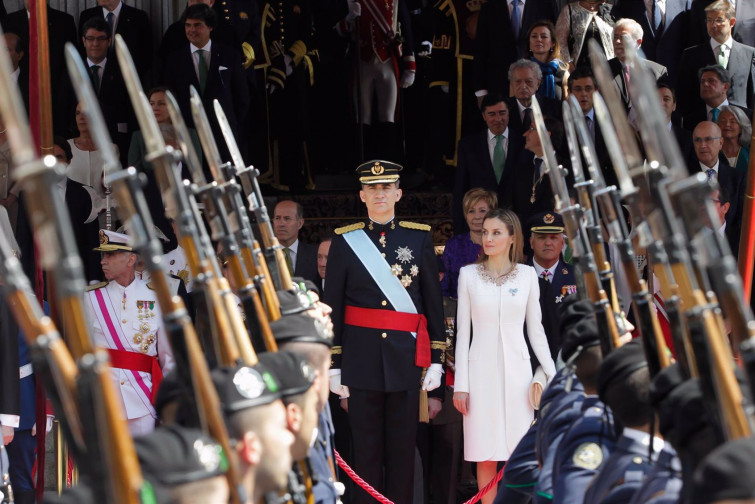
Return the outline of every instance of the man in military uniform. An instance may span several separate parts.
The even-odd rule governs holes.
[[[652,463],[664,446],[663,440],[650,434],[650,428],[654,413],[649,400],[650,377],[641,340],[634,340],[609,354],[601,365],[598,378],[598,395],[610,407],[618,422],[624,427],[613,451],[587,489],[584,501],[599,503],[628,502],[641,485],[644,478],[652,467]]]
[[[225,475],[229,466],[227,456],[219,444],[199,430],[174,425],[158,427],[153,433],[134,439],[136,453],[145,479],[149,482],[154,492],[156,503],[187,504],[203,502],[210,503],[223,503],[229,501],[229,486]]]
[[[429,226],[396,220],[395,205],[402,195],[399,185],[399,165],[383,161],[372,161],[359,166],[357,170],[362,187],[360,197],[367,207],[368,220],[337,229],[329,254],[329,262],[340,266],[328,268],[326,276],[327,289],[324,302],[333,308],[334,340],[330,390],[342,397],[348,397],[349,420],[353,436],[355,471],[391,501],[404,503],[412,501],[415,448],[420,387],[425,391],[437,389],[441,385],[442,369],[441,356],[445,346],[442,305],[437,264]],[[356,503],[373,502],[365,492],[359,491],[356,498]],[[428,368],[423,381],[421,368]]]
[[[174,365],[172,352],[162,324],[162,319],[155,292],[143,280],[136,278],[135,267],[137,257],[132,248],[127,235],[106,230],[100,230],[100,246],[94,249],[102,253],[101,265],[106,281],[88,287],[85,304],[86,315],[95,346],[109,349],[111,365],[111,376],[131,433],[135,436],[147,434],[154,429],[156,413],[152,404],[163,374],[168,372]]]
[[[237,462],[239,481],[246,495],[245,504],[258,503],[268,492],[278,492],[286,488],[292,462],[291,449],[294,439],[293,434],[287,429],[285,408],[280,398],[279,379],[270,368],[258,362],[254,367],[218,368],[212,372],[212,379],[217,391],[226,421],[233,448],[230,454]]]
[[[535,269],[538,276],[550,282],[554,296],[554,303],[560,303],[567,295],[576,293],[576,284],[573,271],[573,266],[563,261],[562,254],[565,244],[563,217],[555,212],[544,212],[532,216],[529,222],[530,232],[529,244],[532,249],[532,257],[529,262]]]

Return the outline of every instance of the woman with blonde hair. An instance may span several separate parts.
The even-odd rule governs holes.
[[[442,259],[445,269],[445,274],[441,282],[441,289],[443,296],[457,298],[457,286],[459,271],[462,267],[476,261],[480,256],[482,249],[482,224],[485,216],[491,210],[497,208],[497,196],[495,192],[481,188],[473,188],[466,192],[462,201],[462,206],[466,222],[470,230],[469,233],[458,234],[448,239],[443,252]]]
[[[529,352],[523,329],[526,324],[529,341],[547,379],[551,379],[556,372],[541,319],[538,279],[533,267],[521,264],[523,239],[521,224],[512,210],[498,209],[488,213],[483,223],[482,240],[483,253],[480,261],[462,268],[459,275],[458,296],[455,391],[453,398],[454,405],[464,416],[464,458],[477,463],[478,488],[483,488],[495,475],[498,462],[506,461],[535,418],[530,390],[534,384]],[[492,504],[496,492],[490,491],[482,499],[483,504]],[[475,336],[470,345],[472,331]]]

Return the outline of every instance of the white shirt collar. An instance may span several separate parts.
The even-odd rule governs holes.
[[[719,236],[725,237],[726,224],[727,224],[725,220],[724,221],[720,227],[719,226],[718,233],[721,235]]]
[[[717,158],[715,165],[711,167],[706,166],[706,165],[701,162],[699,162],[701,170],[704,174],[708,169],[713,169],[718,175],[720,161]]]
[[[495,136],[492,131],[488,129],[487,132],[487,136],[488,142],[494,142],[495,140]],[[508,125],[502,134],[501,134],[504,139],[507,139],[508,135]]]
[[[542,272],[547,269],[539,264],[533,259],[533,265],[538,277],[542,276]],[[552,282],[552,280],[555,275],[556,270],[559,264],[559,260],[551,267],[546,270],[549,271],[549,278]]]
[[[722,45],[726,46],[729,51],[731,50],[733,44],[733,40],[731,36],[729,36],[727,40],[722,44],[719,44],[715,39],[711,38],[710,41],[711,48],[713,49],[715,55],[717,53],[718,49],[719,46]]]
[[[650,435],[647,433],[633,428],[625,427],[622,433],[622,435],[635,441],[647,447],[650,443]],[[655,457],[664,448],[665,442],[661,438],[653,436],[653,451]]]
[[[714,108],[719,108],[719,112],[722,107],[729,105],[728,98],[725,98],[723,102],[716,107]],[[714,107],[711,107],[706,104],[706,115],[709,114]]]
[[[118,1],[118,5],[116,7],[112,12],[114,15],[116,22],[117,22],[123,3]],[[103,12],[103,16],[106,20],[107,18],[107,14],[112,11],[108,11],[105,7],[102,7]]]
[[[590,111],[584,114],[585,117],[589,117],[593,124],[595,123],[595,114],[594,109],[593,107]]]
[[[298,252],[298,246],[299,242],[298,238],[288,247],[289,249],[289,250],[295,254]]]
[[[193,44],[190,43],[190,47],[192,55],[198,50],[201,49],[210,53],[212,40],[210,39],[204,47],[198,47]]]
[[[107,61],[107,57],[105,57],[102,61],[98,63],[94,63],[93,61],[88,58],[87,59],[87,64],[88,68],[92,67],[93,65],[97,65],[101,68],[100,69],[104,70]]]
[[[669,130],[671,131],[672,129],[673,124],[671,120],[669,120],[667,125]]]

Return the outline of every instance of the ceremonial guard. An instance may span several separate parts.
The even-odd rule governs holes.
[[[480,10],[485,1],[447,0],[437,0],[429,10],[432,27],[429,80],[429,113],[434,114],[430,124],[437,128],[436,133],[429,138],[430,159],[434,164],[442,160],[448,165],[457,166],[457,146],[460,139],[482,127],[479,117],[479,107],[474,95],[473,69],[474,49],[477,24]]]
[[[399,86],[405,89],[414,83],[416,71],[410,16],[406,0],[348,0],[348,14],[335,27],[341,35],[353,34],[356,38],[359,63],[355,71],[355,77],[358,81],[358,119],[363,125],[372,127],[372,131],[366,135],[368,142],[367,156],[377,155],[397,160],[400,155],[398,132],[395,125],[399,95]],[[376,117],[373,117],[373,99],[377,100]]]
[[[270,134],[270,155],[274,167],[279,168],[279,181],[293,192],[300,192],[305,186],[304,170],[307,165],[306,148],[308,116],[308,89],[314,83],[316,53],[311,47],[313,32],[312,8],[309,0],[270,0],[264,6],[262,13],[262,55],[257,58],[256,69],[264,69],[267,93],[267,103]]]
[[[392,502],[412,502],[416,435],[420,389],[431,391],[440,387],[442,375],[441,357],[445,347],[442,304],[436,258],[429,226],[395,219],[395,205],[402,193],[398,186],[401,166],[384,161],[371,161],[359,166],[357,170],[362,187],[360,197],[367,207],[369,219],[336,230],[329,253],[329,263],[339,266],[327,268],[325,302],[333,308],[334,342],[331,369],[331,391],[348,399],[349,419],[353,437],[355,471]],[[355,503],[373,502],[365,492],[358,491]],[[423,368],[428,368],[423,381]]]
[[[527,262],[534,267],[539,277],[551,283],[555,303],[561,303],[566,296],[577,292],[576,283],[572,266],[563,260],[562,253],[565,243],[563,218],[555,212],[545,212],[534,215],[529,221],[530,229],[530,245],[532,249],[532,258]]]
[[[132,435],[142,435],[153,431],[157,416],[152,403],[163,374],[168,372],[174,365],[172,352],[162,326],[162,319],[155,292],[143,280],[136,278],[135,267],[137,257],[133,252],[127,235],[105,230],[100,230],[100,245],[95,250],[102,252],[103,275],[107,281],[88,287],[85,305],[88,323],[95,346],[108,349],[111,363],[111,375],[123,408]]]

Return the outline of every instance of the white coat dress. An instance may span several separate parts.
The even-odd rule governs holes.
[[[482,264],[473,264],[461,268],[458,283],[458,294],[455,392],[469,392],[469,410],[463,420],[464,436],[464,458],[469,461],[506,461],[534,419],[534,411],[529,401],[528,391],[533,375],[523,329],[526,321],[531,346],[549,381],[556,372],[542,324],[538,280],[534,267],[521,264],[499,285],[486,273]],[[470,328],[474,336],[470,346]]]

